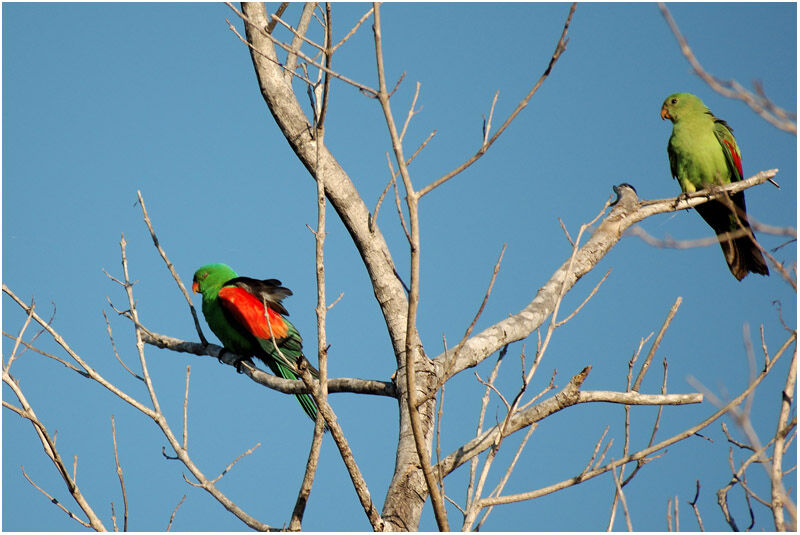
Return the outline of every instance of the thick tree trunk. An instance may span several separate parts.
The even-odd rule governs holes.
[[[408,412],[406,382],[399,379],[396,383],[399,395],[398,399],[400,416],[399,429],[400,429],[394,474],[387,493],[382,513],[388,531],[414,531],[418,529],[422,509],[428,494],[428,490],[420,464]],[[417,399],[421,399],[433,389],[439,379],[433,371],[434,367],[429,359],[425,358],[415,363],[417,392]],[[420,406],[420,419],[426,450],[430,453],[433,439],[435,398]],[[404,365],[396,375],[401,378],[405,376]]]
[[[403,286],[396,276],[390,253],[380,230],[369,226],[370,213],[349,177],[324,145],[318,147],[313,135],[313,130],[279,64],[273,43],[263,32],[269,23],[264,3],[242,3],[242,10],[246,19],[245,27],[247,40],[253,47],[250,51],[261,92],[274,119],[297,156],[314,178],[323,173],[327,197],[350,233],[366,267],[389,332],[398,365],[397,377],[404,377],[406,323],[408,304]],[[411,428],[407,406],[405,381],[397,380],[400,426],[394,477],[388,491],[383,510],[387,530],[416,530],[428,490],[421,469]],[[425,396],[437,382],[433,364],[428,358],[415,363],[418,398]],[[421,425],[428,452],[432,443],[434,400],[421,406]]]

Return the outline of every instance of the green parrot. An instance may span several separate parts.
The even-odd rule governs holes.
[[[222,343],[225,349],[244,357],[255,356],[266,364],[277,376],[289,379],[299,379],[293,370],[302,354],[302,339],[294,325],[283,317],[289,314],[280,301],[293,293],[282,285],[280,281],[275,279],[260,280],[246,277],[239,277],[235,271],[226,264],[216,263],[202,266],[194,274],[192,288],[194,292],[202,294],[202,312],[209,326]],[[297,394],[296,396],[305,412],[312,420],[316,420],[317,406],[309,394]],[[318,371],[309,365],[312,375],[318,377]]]
[[[691,193],[714,184],[722,185],[742,180],[741,155],[730,126],[723,120],[715,117],[697,96],[687,93],[675,93],[665,99],[660,114],[662,119],[669,119],[674,125],[668,145],[668,151],[671,173],[678,181],[684,193]],[[722,201],[710,201],[694,208],[716,233],[730,270],[736,279],[740,281],[750,272],[768,276],[769,271],[763,256],[757,246],[747,218],[744,191],[729,196],[737,210],[737,215]],[[742,228],[746,234],[737,237],[730,237],[729,232],[741,232]]]

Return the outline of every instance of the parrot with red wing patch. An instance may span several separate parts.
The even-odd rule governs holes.
[[[293,293],[282,285],[280,281],[275,279],[261,280],[238,276],[234,270],[225,264],[217,263],[203,266],[194,273],[192,288],[194,292],[202,294],[202,312],[210,328],[223,344],[224,348],[243,357],[254,356],[264,362],[276,376],[288,379],[299,379],[295,372],[298,359],[303,357],[301,336],[292,323],[285,318],[288,313],[281,301]],[[312,420],[316,419],[317,407],[309,394],[295,394],[303,409]],[[309,365],[312,375],[318,378],[318,371]]]
[[[743,176],[740,152],[731,128],[725,121],[714,116],[697,96],[689,93],[674,93],[663,102],[660,115],[662,119],[669,119],[673,124],[673,130],[667,146],[671,172],[678,181],[684,193],[691,193],[713,185],[723,185],[742,180]],[[716,233],[730,270],[736,279],[740,281],[750,272],[768,276],[769,271],[763,256],[757,245],[747,217],[744,191],[728,195],[736,210],[735,214],[723,201],[713,200],[695,207],[697,211]]]

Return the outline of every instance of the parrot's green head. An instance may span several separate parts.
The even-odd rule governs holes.
[[[675,93],[666,98],[662,106],[660,114],[662,119],[669,119],[674,123],[683,117],[699,114],[708,113],[708,109],[698,97],[689,93]]]
[[[196,271],[193,278],[192,290],[196,293],[201,293],[205,297],[207,293],[212,292],[217,293],[227,281],[237,277],[237,273],[232,268],[225,264],[219,263],[204,265]]]

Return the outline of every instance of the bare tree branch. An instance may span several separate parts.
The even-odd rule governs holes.
[[[102,313],[107,326],[107,331],[114,355],[117,360],[123,367],[127,371],[135,378],[141,381],[145,380],[140,376],[134,372],[123,362],[118,353],[116,348],[110,323],[104,309]]]
[[[79,518],[62,504],[60,501],[49,494],[32,480],[25,471],[23,466],[20,467],[24,477],[28,480],[28,482],[48,498],[48,500],[65,512],[69,517],[87,528],[92,528],[91,524]]]
[[[692,507],[696,517],[700,531],[702,532],[705,531],[700,513],[697,504],[700,492],[700,483],[699,478],[696,482],[696,492],[694,497],[692,501],[688,502]]]
[[[463,163],[426,186],[420,189],[418,193],[421,197],[462,172],[483,156],[517,116],[526,106],[550,74],[555,64],[566,48],[568,40],[566,36],[573,15],[577,7],[577,3],[572,3],[560,37],[553,54],[550,59],[547,67],[536,83],[499,128],[492,137],[484,141],[477,152]]]
[[[303,517],[317,468],[325,426],[323,417],[318,414],[315,424],[310,451],[306,465],[304,476],[292,514],[289,526],[289,531],[300,531]]]
[[[15,338],[15,342],[8,360],[3,364],[3,369],[6,373],[10,373],[10,368],[13,362],[17,357],[17,352],[22,341],[22,338],[31,320],[35,306],[34,300],[32,299],[26,318],[18,334]]]
[[[123,472],[119,462],[119,459],[117,447],[115,421],[113,415],[111,419],[114,454],[116,470],[120,483],[124,507],[124,512],[123,531],[128,531],[128,506],[127,495],[124,482]]]
[[[64,360],[59,357],[46,352],[41,350],[27,342],[23,340],[20,340],[20,343],[28,349],[54,360],[59,362],[68,368],[85,377],[89,378],[89,375],[85,372],[79,369],[72,364]],[[17,336],[8,333],[3,330],[2,334],[7,337],[16,340]]]
[[[274,21],[278,22],[290,30],[294,36],[287,54],[287,58],[285,64],[285,72],[287,77],[287,81],[291,82],[291,78],[294,74],[296,68],[298,56],[297,54],[303,42],[310,44],[320,50],[324,49],[304,36],[306,32],[313,13],[317,5],[316,1],[303,4],[303,9],[296,30],[282,20],[275,14],[271,14],[271,22]]]
[[[334,53],[341,46],[351,37],[352,37],[364,21],[372,15],[373,9],[371,6],[370,9],[366,12],[346,35],[335,45],[331,49],[331,53]]]
[[[531,499],[548,494],[579,483],[602,474],[614,468],[643,458],[668,446],[693,435],[718,419],[744,400],[761,382],[789,346],[796,342],[796,334],[792,334],[776,352],[774,356],[741,394],[701,422],[652,446],[643,449],[612,462],[606,465],[546,487],[532,491],[510,495],[486,498],[482,500],[484,506],[495,504],[510,503]],[[445,472],[456,467],[465,461],[471,456],[477,454],[480,444],[472,444],[476,441],[472,441],[443,460]],[[579,384],[572,385],[576,378],[573,378],[568,386],[562,391],[568,399],[558,400],[555,396],[530,409],[544,408],[544,412],[561,410],[560,403],[569,403],[573,405]],[[531,419],[537,421],[546,416],[546,414],[527,414],[525,419],[517,423],[522,424]],[[517,425],[512,426],[518,429]]]
[[[69,492],[88,519],[88,523],[80,519],[37,485],[22,471],[28,481],[62,509],[71,517],[83,525],[99,531],[106,531],[104,525],[80,490],[73,477],[71,477],[56,447],[55,442],[28,402],[19,385],[18,381],[11,376],[5,366],[2,371],[2,379],[10,388],[19,401],[22,408],[16,408],[3,400],[3,406],[13,410],[22,417],[30,421],[42,445],[44,452],[53,463],[63,480]],[[32,306],[28,311],[29,315],[35,319],[37,319]]]
[[[284,12],[289,5],[289,2],[282,2],[274,14],[279,18]],[[271,21],[267,24],[266,29],[267,33],[272,33],[277,23],[277,22],[271,15],[270,20]]]
[[[774,104],[764,93],[761,84],[755,84],[756,93],[745,90],[736,80],[723,81],[705,71],[695,56],[686,40],[681,33],[665,4],[659,2],[659,8],[664,16],[679,44],[682,52],[689,62],[696,73],[714,90],[726,97],[743,101],[755,112],[765,120],[777,128],[796,135],[797,133],[796,114],[788,112]]]
[[[172,524],[174,520],[174,518],[178,510],[185,500],[187,495],[183,495],[182,497],[174,509],[170,517],[166,530],[164,530],[168,532],[171,531]]]
[[[182,447],[173,433],[161,411],[157,396],[150,377],[145,358],[143,335],[140,325],[135,301],[129,276],[126,249],[126,241],[123,234],[120,241],[120,245],[124,278],[122,284],[126,292],[128,299],[130,317],[134,324],[137,351],[139,355],[143,378],[154,409],[142,410],[157,424],[175,452],[177,457],[189,470],[198,482],[198,486],[204,489],[229,511],[251,528],[266,531],[271,531],[275,528],[256,519],[248,514],[219,490],[212,481],[208,480],[202,472],[191,459],[187,450]]]
[[[390,95],[387,91],[382,49],[380,7],[376,1],[373,5],[373,28],[379,88],[377,96],[380,103],[389,132],[396,162],[405,188],[409,219],[409,242],[411,261],[411,276],[407,307],[404,351],[405,361],[406,398],[412,433],[423,474],[430,495],[435,517],[440,531],[450,531],[443,497],[436,483],[431,467],[427,441],[418,410],[415,364],[418,359],[424,358],[416,331],[416,319],[419,296],[419,246],[418,195],[413,188],[403,152],[401,137],[397,130],[389,103]]]
[[[368,488],[340,426],[332,409],[325,398],[320,395],[320,389],[315,385],[311,392],[320,413],[324,419],[339,450],[342,458],[350,476],[359,499],[372,526],[375,531],[383,531],[384,521],[378,513],[372,501]],[[311,389],[313,384],[311,374],[306,365],[306,361],[302,360],[298,370],[304,383]]]
[[[267,387],[288,394],[310,393],[301,381],[280,378],[257,368],[251,363],[241,360],[246,357],[227,351],[223,352],[223,347],[213,344],[204,345],[194,342],[190,342],[148,331],[143,331],[142,336],[144,341],[148,344],[178,352],[194,354],[200,356],[209,356],[217,358],[222,362],[235,368],[239,360],[242,372],[254,381]],[[330,393],[348,392],[391,397],[396,397],[396,391],[392,381],[385,381],[351,378],[337,378],[328,380],[328,388]]]
[[[317,68],[344,82],[354,86],[364,93],[370,96],[375,96],[377,92],[373,89],[365,85],[359,83],[347,77],[328,69],[323,65],[316,62],[298,49],[296,50],[289,45],[284,44],[262,29],[267,25],[262,25],[247,14],[249,9],[257,10],[258,6],[253,6],[253,2],[247,2],[243,3],[243,12],[238,11],[230,2],[225,2],[245,23],[246,29],[254,28],[262,37],[290,53],[296,54],[300,58]],[[274,49],[271,49],[272,54],[265,54],[262,48],[254,45],[251,49],[253,53],[264,57],[285,71],[287,70],[280,65],[274,53]],[[248,32],[248,42],[255,43],[253,36]],[[259,18],[266,18],[266,12],[264,7],[263,13],[259,13]],[[287,88],[291,91],[291,87]]]
[[[326,303],[324,257],[324,244],[326,232],[326,205],[324,177],[320,176],[317,180],[317,196],[316,200],[318,215],[315,233],[315,255],[317,294],[317,304],[316,308],[318,345],[317,349],[319,366],[319,397],[323,402],[327,402],[328,388],[326,315],[329,308]],[[289,525],[289,530],[300,530],[305,509],[317,469],[325,423],[323,416],[318,413],[316,419],[312,441],[305,472]],[[321,112],[315,126],[315,137],[319,144],[323,143],[324,133],[323,126],[327,108],[329,89],[329,77],[326,72],[323,89],[323,102]],[[325,53],[326,67],[330,68],[332,52],[331,46],[332,28],[330,4],[326,2],[325,33]]]
[[[621,502],[626,523],[628,531],[632,533],[633,529],[630,514],[627,506],[627,502],[624,495],[621,484],[620,479],[616,472],[615,468],[612,467],[611,472],[613,481],[614,481],[616,491],[616,496],[619,496]]]
[[[792,358],[782,396],[773,451],[770,479],[771,483],[771,507],[777,531],[796,531],[796,518],[794,514],[792,524],[787,525],[784,519],[784,501],[787,497],[783,488],[782,481],[784,476],[783,465],[783,456],[787,430],[787,426],[793,402],[797,373],[797,354],[795,350]]]
[[[476,365],[506,344],[525,338],[541,325],[552,312],[563,289],[565,293],[584,275],[589,272],[618,241],[630,226],[653,215],[691,208],[729,193],[737,192],[762,183],[778,173],[776,169],[761,172],[747,179],[720,187],[674,198],[645,201],[640,201],[631,187],[619,187],[620,200],[615,203],[613,209],[600,223],[590,238],[575,254],[565,261],[539,290],[536,296],[524,309],[491,326],[467,340],[452,368],[454,374]],[[441,354],[434,359],[438,366],[446,366],[447,354]]]
[[[194,307],[190,296],[180,278],[159,242],[147,212],[146,207],[141,192],[137,190],[138,201],[142,209],[143,217],[149,231],[154,244],[185,298],[189,306],[199,338],[204,345],[208,343],[203,334],[196,311]]]
[[[647,370],[664,335],[682,302],[682,298],[679,296],[674,303],[670,310],[657,335],[633,385],[632,390],[638,392]]]

